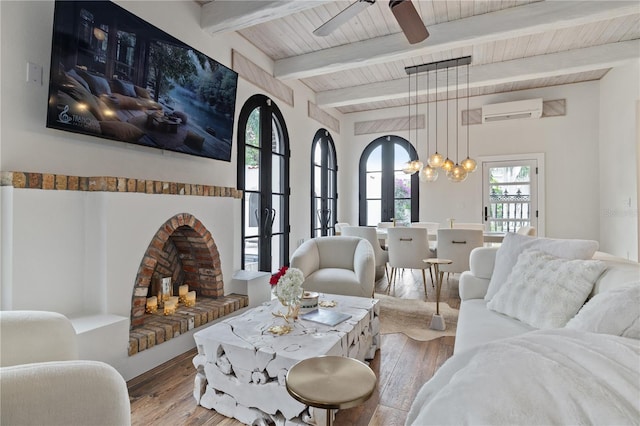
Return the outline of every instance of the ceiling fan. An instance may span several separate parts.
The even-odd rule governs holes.
[[[419,14],[410,0],[390,0],[389,6],[410,44],[419,43],[427,38],[429,34]],[[376,0],[357,0],[312,32],[317,36],[326,36],[330,34],[339,27],[368,7],[374,4]]]

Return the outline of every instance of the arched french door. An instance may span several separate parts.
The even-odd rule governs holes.
[[[289,242],[289,160],[290,156],[288,132],[282,115],[279,109],[271,99],[263,95],[253,95],[244,105],[240,114],[238,128],[238,187],[243,190],[242,262],[242,269],[273,272],[282,266],[288,264]]]
[[[379,222],[395,220],[399,222],[414,222],[419,220],[419,187],[418,174],[408,175],[401,170],[405,162],[419,158],[415,149],[406,139],[397,136],[389,135],[374,140],[366,147],[361,156],[359,170],[359,225],[364,226],[376,226]]]
[[[311,237],[334,235],[337,209],[337,162],[335,146],[331,137],[328,131],[324,129],[319,129],[314,136],[311,152]]]

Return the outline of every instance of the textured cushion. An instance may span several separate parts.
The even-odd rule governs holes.
[[[110,95],[111,91],[110,86],[107,80],[103,77],[87,73],[81,74],[90,87],[92,93],[97,96],[104,95],[102,94]]]
[[[521,253],[510,275],[497,293],[487,304],[487,308],[520,320],[534,327],[542,329],[563,327],[576,314],[587,298],[593,287],[594,283],[606,267],[604,262],[596,260],[570,260],[559,258],[538,250],[530,249]]]
[[[507,233],[504,238],[503,241],[496,254],[495,265],[485,300],[489,300],[496,294],[500,287],[506,280],[517,261],[519,256],[524,250],[532,248],[546,252],[555,256],[570,259],[591,259],[598,247],[598,242],[590,240],[564,239],[555,239],[539,238],[515,234],[516,233]]]
[[[135,89],[133,83],[117,79],[113,79],[112,82],[112,86],[113,92],[119,93],[123,95],[133,97],[138,97]]]
[[[85,104],[88,109],[95,118],[99,120],[103,119],[102,112],[97,102],[97,98],[92,95],[79,81],[67,74],[62,79],[59,86],[59,91],[64,93],[76,101]]]
[[[151,99],[150,93],[146,89],[139,86],[134,86],[134,89],[138,97],[146,99]]]
[[[122,141],[131,142],[137,142],[145,133],[137,127],[129,123],[114,121],[101,121],[100,124],[101,130],[103,135],[112,138]]]
[[[640,282],[634,282],[627,285],[597,294],[582,307],[576,316],[567,323],[566,328],[574,329],[598,333],[615,335],[637,339],[640,339]]]

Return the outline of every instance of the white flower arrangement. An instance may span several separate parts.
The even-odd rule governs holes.
[[[282,267],[277,273],[273,275],[270,281],[272,287],[275,287],[275,294],[282,303],[286,305],[293,303],[294,304],[299,304],[303,294],[302,285],[304,281],[304,276],[301,270],[297,268]]]

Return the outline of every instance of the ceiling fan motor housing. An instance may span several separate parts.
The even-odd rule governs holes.
[[[412,2],[409,0],[392,0],[388,3],[390,8],[410,44],[418,43],[426,39],[429,35],[425,25]]]

